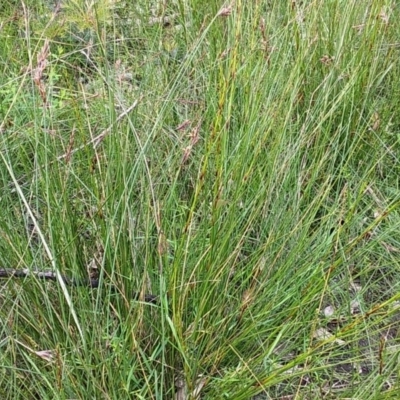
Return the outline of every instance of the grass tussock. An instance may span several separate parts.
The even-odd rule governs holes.
[[[400,71],[398,5],[393,1],[237,1],[229,3],[178,0],[169,2],[99,0],[91,3],[63,0],[57,7],[44,0],[12,1],[0,5],[0,269],[27,269],[31,277],[2,279],[0,289],[0,397],[6,399],[134,398],[139,399],[264,399],[395,398],[398,390],[400,246],[399,129]],[[100,287],[68,286],[63,275],[80,279],[97,279]],[[52,271],[55,283],[38,279],[37,271]],[[157,295],[157,302],[148,304],[145,294]]]

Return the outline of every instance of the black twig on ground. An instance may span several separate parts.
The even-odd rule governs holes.
[[[55,272],[51,271],[33,271],[26,269],[14,269],[7,268],[3,269],[0,269],[0,279],[11,278],[25,278],[33,276],[41,280],[58,281],[58,278]],[[76,279],[68,277],[61,275],[62,280],[66,285],[75,287],[79,287],[98,288],[100,284],[100,279]],[[151,294],[145,294],[142,296],[140,292],[133,292],[131,297],[135,300],[141,300],[147,303],[157,304],[159,300],[158,296]],[[117,289],[114,285],[110,288],[114,291]]]

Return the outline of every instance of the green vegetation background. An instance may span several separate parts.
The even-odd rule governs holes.
[[[0,268],[48,270],[74,277],[99,276],[100,289],[72,288],[56,282],[44,282],[35,278],[2,280],[0,288],[0,397],[4,399],[173,399],[222,399],[334,398],[374,399],[395,398],[400,386],[398,373],[400,298],[399,176],[400,122],[399,6],[393,1],[331,1],[237,0],[233,2],[190,0],[161,1],[63,0],[58,6],[39,0],[9,1],[0,4]],[[159,303],[151,305],[142,301],[146,292],[159,296]],[[142,293],[139,301],[131,299],[133,290]]]

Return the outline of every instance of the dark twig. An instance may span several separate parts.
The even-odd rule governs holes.
[[[11,278],[26,278],[32,276],[36,277],[38,279],[44,280],[57,281],[57,275],[52,271],[33,271],[26,269],[0,269],[0,279]],[[64,283],[69,286],[77,287],[81,287],[98,288],[100,284],[99,279],[75,279],[64,276],[62,276]],[[135,300],[142,300],[147,303],[157,304],[159,299],[158,296],[151,294],[146,294],[142,297],[139,292],[133,292],[132,297]],[[115,291],[117,287],[113,286],[110,288]]]

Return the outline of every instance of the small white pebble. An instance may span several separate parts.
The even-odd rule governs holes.
[[[335,311],[334,307],[330,305],[326,307],[325,307],[323,311],[325,317],[330,317],[334,315]]]

